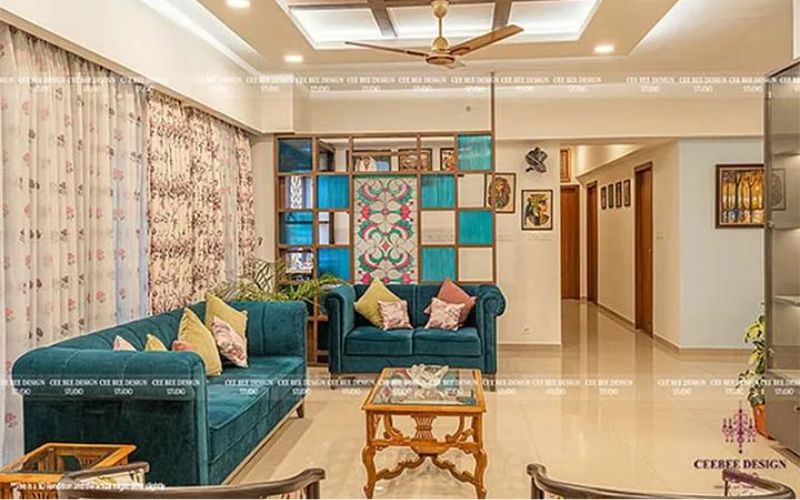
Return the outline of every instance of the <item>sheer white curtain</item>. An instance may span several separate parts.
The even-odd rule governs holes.
[[[3,391],[0,403],[5,420],[0,439],[3,463],[22,453],[22,405],[8,384],[12,363],[22,352],[91,330],[144,315],[148,306],[146,264],[147,234],[145,212],[147,176],[144,121],[145,99],[143,87],[123,80],[108,71],[24,33],[0,23],[0,146],[2,153],[0,252],[3,263],[0,273],[0,303],[6,320],[0,323],[0,355],[3,361]]]

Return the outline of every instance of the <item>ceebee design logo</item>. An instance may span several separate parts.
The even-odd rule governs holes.
[[[736,443],[739,454],[743,454],[743,448],[745,443],[751,443],[755,441],[757,433],[754,422],[752,417],[743,410],[740,403],[738,410],[730,417],[723,419],[721,430],[725,438],[725,442],[730,443]]]

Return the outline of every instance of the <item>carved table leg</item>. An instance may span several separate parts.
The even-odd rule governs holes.
[[[368,412],[366,414],[366,444],[362,451],[362,459],[367,475],[367,481],[363,489],[365,496],[370,499],[373,498],[374,490],[377,477],[374,459],[376,452],[376,448],[373,443],[376,431],[378,417]]]
[[[475,454],[475,460],[476,462],[474,475],[476,492],[478,498],[482,499],[486,498],[486,490],[484,482],[484,475],[488,461],[487,454],[483,445],[483,423],[482,414],[478,414],[473,417],[472,422],[473,438],[478,448]]]

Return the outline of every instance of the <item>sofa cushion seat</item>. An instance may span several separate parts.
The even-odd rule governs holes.
[[[269,410],[270,402],[270,387],[265,386],[246,388],[239,386],[220,384],[207,385],[208,403],[207,407],[209,427],[209,461],[217,460],[221,456],[241,438],[247,434]],[[175,432],[187,432],[187,429],[175,429]]]
[[[373,326],[359,326],[354,329],[345,336],[345,352],[349,355],[362,355],[395,356],[412,355],[412,330],[408,329],[398,329],[386,331]]]
[[[482,356],[481,340],[475,327],[463,327],[455,331],[436,329],[417,328],[413,333],[413,353],[419,355],[460,356]]]
[[[264,419],[268,412],[291,394],[292,390],[303,387],[303,379],[305,375],[305,365],[302,358],[297,356],[255,356],[250,358],[248,369],[225,365],[223,375],[209,379],[207,386],[210,441],[209,461],[212,462],[218,459]]]

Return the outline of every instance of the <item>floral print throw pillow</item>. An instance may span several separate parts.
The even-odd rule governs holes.
[[[214,316],[212,323],[212,331],[221,355],[232,362],[235,365],[242,368],[248,367],[246,340],[234,330],[232,326],[217,316]]]
[[[433,328],[454,331],[458,329],[462,311],[466,306],[466,304],[451,304],[434,297],[430,309],[430,318],[425,328]]]
[[[384,301],[378,301],[379,311],[382,321],[384,330],[407,328],[408,329],[412,328],[409,319],[407,301],[401,300],[388,302]]]

